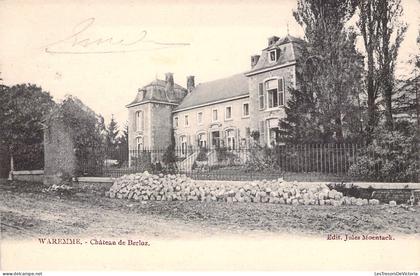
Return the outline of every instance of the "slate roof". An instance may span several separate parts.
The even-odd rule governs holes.
[[[262,50],[260,57],[256,65],[251,68],[253,69],[245,74],[251,74],[256,71],[273,67],[295,61],[297,60],[301,53],[301,45],[304,40],[288,35],[285,37],[280,39],[275,43]],[[276,62],[270,62],[268,59],[268,52],[273,49],[280,49],[280,54]]]
[[[231,98],[236,97],[249,95],[248,80],[244,73],[240,73],[229,77],[208,82],[197,85],[184,99],[179,106],[175,107],[175,111],[187,108],[190,108],[199,105],[206,104]]]
[[[181,86],[175,83],[174,86],[173,92],[167,91],[166,86],[166,81],[157,79],[147,85],[139,89],[135,99],[130,103],[126,106],[130,106],[134,104],[151,101],[155,101],[171,103],[175,103],[175,104],[179,103],[186,94],[187,90]]]

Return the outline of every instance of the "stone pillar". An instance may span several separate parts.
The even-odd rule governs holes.
[[[58,185],[68,178],[75,176],[77,162],[74,147],[72,136],[70,131],[59,118],[51,118],[46,124],[44,131],[44,184],[49,186],[54,184]]]

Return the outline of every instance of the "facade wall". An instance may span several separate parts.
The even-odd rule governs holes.
[[[172,122],[172,111],[173,107],[172,105],[156,104],[150,104],[151,120],[150,126],[151,140],[151,148],[160,149],[164,150],[168,146],[169,146],[171,142]]]
[[[144,147],[150,147],[150,124],[151,120],[150,115],[150,106],[147,102],[146,103],[131,107],[128,110],[128,115],[129,117],[128,122],[129,134],[128,132],[129,148],[131,150],[137,149],[137,138],[140,137],[143,139],[143,143]],[[139,111],[143,112],[143,129],[137,129],[136,124],[136,113]]]
[[[250,104],[250,114],[251,120],[250,125],[251,131],[259,131],[260,135],[260,144],[264,145],[269,143],[269,128],[277,124],[279,118],[283,118],[286,116],[284,106],[269,109],[267,103],[267,95],[264,88],[265,98],[265,108],[261,111],[259,104],[259,84],[264,82],[270,79],[283,78],[285,91],[284,100],[285,105],[290,98],[289,87],[295,87],[296,83],[295,64],[287,67],[281,68],[266,72],[253,75],[248,77],[249,81],[249,88],[250,94],[249,98]]]
[[[171,139],[172,113],[173,105],[164,104],[148,102],[135,106],[129,108],[129,118],[128,122],[129,126],[129,150],[137,150],[137,138],[141,138],[143,143],[142,148],[161,148],[170,143]],[[137,112],[142,112],[143,119],[142,128],[137,128]]]
[[[176,146],[180,148],[182,139],[186,140],[187,144],[195,147],[199,145],[198,140],[202,133],[206,139],[206,146],[215,146],[216,140],[220,141],[220,146],[227,146],[227,130],[233,130],[235,148],[239,145],[246,143],[249,136],[250,116],[243,116],[243,104],[248,103],[249,105],[249,99],[247,96],[244,98],[238,99],[191,109],[173,113],[173,123]],[[226,119],[225,117],[226,107],[231,107],[231,119]],[[214,121],[212,117],[214,109],[218,110],[218,120]],[[185,115],[188,115],[189,126],[185,126]],[[198,118],[200,111],[202,114],[202,124],[199,123]],[[175,121],[178,117],[178,126],[175,126]],[[217,140],[217,131],[218,133],[219,137]],[[228,133],[232,136],[232,131]],[[228,142],[232,143],[232,139]]]

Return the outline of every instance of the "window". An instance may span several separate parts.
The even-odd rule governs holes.
[[[203,121],[203,113],[202,112],[198,112],[197,115],[197,119],[198,125],[202,125],[203,123],[202,119]]]
[[[207,138],[205,133],[202,133],[198,134],[198,146],[202,148],[206,148],[207,144]]]
[[[249,103],[244,103],[243,105],[242,112],[242,116],[245,117],[249,117]]]
[[[143,150],[143,137],[137,137],[136,140],[136,147],[137,151],[139,151]]]
[[[284,92],[283,79],[272,79],[274,80],[269,80],[265,82],[265,88],[267,92],[267,102],[268,108],[273,108],[284,105]]]
[[[228,130],[226,130],[226,140],[227,148],[230,150],[234,150],[236,145],[235,142],[235,131],[232,129]]]
[[[174,117],[174,127],[177,128],[179,126],[178,117]]]
[[[212,120],[213,122],[217,122],[218,120],[218,111],[217,109],[213,109],[212,112]]]
[[[277,145],[280,139],[279,122],[279,120],[277,119],[268,119],[267,122],[267,127],[268,133],[267,142],[269,146],[272,146]]]
[[[269,52],[269,60],[270,62],[274,62],[277,61],[277,50],[275,49],[270,51]]]
[[[268,108],[278,107],[278,97],[277,80],[270,80],[265,83],[265,87],[267,92],[268,104]]]
[[[225,120],[229,120],[232,119],[232,108],[231,106],[227,106],[225,109]]]
[[[137,111],[135,114],[135,127],[136,131],[143,131],[144,125],[144,120],[143,111]]]
[[[263,83],[259,83],[259,109],[261,110],[265,108],[264,91],[263,87]]]
[[[187,128],[189,125],[189,117],[190,116],[186,115],[184,117],[184,124]]]

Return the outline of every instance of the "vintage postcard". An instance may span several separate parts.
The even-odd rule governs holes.
[[[0,218],[1,225],[0,268],[4,275],[40,275],[54,271],[71,272],[94,271],[267,271],[288,272],[334,271],[339,272],[366,271],[373,275],[417,275],[420,270],[420,141],[419,76],[420,56],[419,1],[415,0],[242,0],[212,1],[205,0],[39,1],[1,0],[0,5]]]

